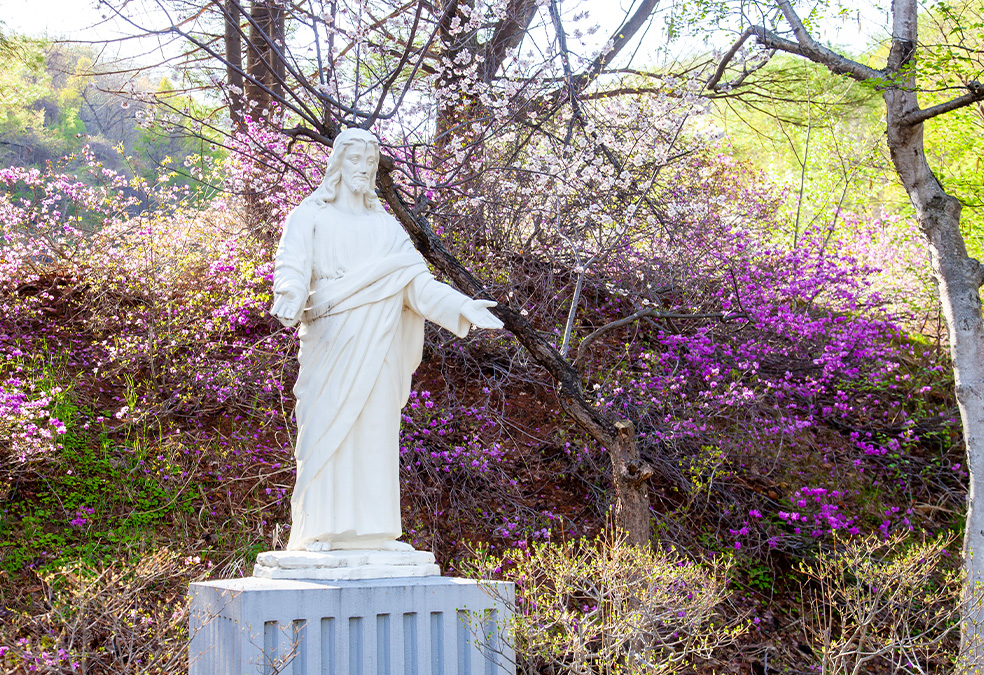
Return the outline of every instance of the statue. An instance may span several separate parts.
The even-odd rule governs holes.
[[[294,387],[298,433],[295,449],[297,475],[291,500],[292,522],[287,551],[413,551],[412,547],[396,540],[402,535],[399,484],[399,431],[402,408],[408,400],[412,375],[422,357],[425,318],[464,338],[471,326],[500,329],[503,324],[488,311],[496,302],[472,299],[435,279],[397,220],[385,212],[374,190],[380,143],[370,132],[350,128],[337,136],[323,183],[288,215],[276,255],[271,313],[287,326],[300,322],[299,376]]]

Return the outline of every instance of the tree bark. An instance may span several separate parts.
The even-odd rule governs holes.
[[[953,365],[956,397],[961,417],[970,475],[964,547],[967,581],[962,632],[961,652],[968,665],[984,662],[984,650],[981,645],[984,616],[980,607],[980,586],[984,580],[984,509],[975,504],[979,481],[984,474],[984,328],[979,290],[984,277],[981,264],[968,255],[959,227],[961,206],[957,199],[947,194],[928,164],[924,149],[922,123],[909,124],[910,115],[919,109],[911,67],[917,42],[917,0],[895,0],[893,8],[893,42],[886,71],[897,80],[884,94],[887,113],[887,141],[893,163],[915,209],[917,222],[928,243],[932,268],[948,330],[950,352]]]
[[[285,65],[280,55],[284,47],[285,15],[281,0],[253,0],[250,10],[250,25],[246,59],[246,72],[244,113],[256,121],[271,115],[273,101],[282,101],[284,96],[283,83]],[[271,243],[276,241],[274,230],[270,225],[272,217],[272,207],[265,199],[265,195],[247,188],[244,198],[246,222],[250,232],[258,239]]]
[[[616,500],[612,512],[614,528],[626,536],[626,543],[637,546],[649,546],[651,539],[649,494],[646,482],[653,474],[653,468],[642,461],[637,447],[634,426],[629,420],[621,420],[615,424],[616,432],[615,447],[609,449],[616,495]]]
[[[984,331],[979,290],[982,276],[980,263],[968,255],[959,228],[961,205],[956,199],[946,193],[929,167],[924,154],[922,125],[901,129],[892,123],[893,118],[912,110],[906,100],[915,94],[896,90],[885,93],[888,115],[888,143],[893,162],[916,211],[917,221],[927,241],[931,263],[948,332],[950,353],[954,372],[955,392],[963,429],[969,475],[964,546],[966,573],[966,606],[962,636],[962,654],[972,663],[984,663],[984,646],[981,642],[984,618],[981,606],[981,586],[984,582],[984,509],[975,502],[981,488],[977,485],[984,473]]]
[[[282,89],[275,89],[276,81],[274,64],[278,61],[269,41],[275,33],[275,23],[277,11],[273,0],[254,0],[250,9],[250,35],[247,47],[247,72],[253,80],[247,81],[245,86],[247,111],[255,120],[258,115],[267,113],[273,100],[272,92],[282,98]]]
[[[229,110],[230,118],[234,130],[240,132],[243,128],[243,102],[244,86],[242,66],[242,46],[240,22],[241,17],[238,0],[225,0],[225,22],[224,39],[227,76],[227,85],[229,89]]]
[[[981,642],[982,619],[978,587],[984,580],[984,510],[975,505],[979,479],[984,475],[984,365],[984,323],[981,316],[980,289],[982,278],[980,263],[969,256],[960,231],[960,202],[947,194],[929,166],[923,144],[923,124],[906,124],[906,118],[919,108],[912,77],[905,75],[905,67],[911,67],[917,39],[917,5],[915,0],[896,0],[894,4],[894,27],[887,71],[892,74],[903,73],[895,87],[885,91],[889,148],[895,168],[916,210],[916,219],[929,247],[930,261],[937,284],[948,331],[957,401],[963,426],[970,483],[967,495],[967,521],[964,536],[964,556],[967,574],[966,603],[961,640],[961,652],[968,664],[982,662],[984,655]]]
[[[762,25],[748,27],[708,79],[707,88],[713,92],[726,91],[743,83],[744,74],[734,82],[722,83],[724,72],[744,41],[753,36],[765,47],[801,56],[857,81],[874,81],[885,90],[887,143],[897,173],[915,209],[917,221],[925,239],[947,327],[955,382],[955,393],[961,417],[969,476],[964,547],[966,581],[961,630],[961,659],[968,672],[980,672],[984,666],[984,521],[984,509],[975,503],[979,489],[978,483],[984,474],[984,323],[979,290],[984,280],[984,266],[968,255],[960,229],[961,203],[947,193],[931,169],[925,155],[922,123],[935,116],[984,99],[984,87],[977,82],[967,83],[969,92],[948,102],[925,109],[919,109],[914,63],[918,44],[918,0],[892,0],[892,45],[883,71],[851,60],[817,43],[788,0],[775,0],[778,8],[793,29],[795,41],[784,38]]]

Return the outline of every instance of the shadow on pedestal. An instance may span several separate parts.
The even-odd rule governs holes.
[[[513,602],[513,585],[508,582],[482,582],[431,575],[427,577],[337,581],[319,581],[247,578],[191,584],[189,675],[511,675],[515,673],[514,655],[506,635],[511,616],[507,606]]]

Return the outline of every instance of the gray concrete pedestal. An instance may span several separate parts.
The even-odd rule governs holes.
[[[346,581],[318,581],[247,578],[191,584],[189,675],[505,675],[515,673],[514,655],[505,637],[514,585],[507,582],[483,582],[434,576]]]

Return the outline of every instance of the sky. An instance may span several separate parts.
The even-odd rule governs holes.
[[[97,0],[0,0],[0,19],[8,31],[33,37],[45,37],[56,40],[87,41],[102,42],[126,34],[126,26],[121,25],[113,18],[106,19],[107,11],[100,9]],[[133,58],[150,63],[159,61],[159,46],[156,39],[143,40],[109,44],[103,48],[103,58],[111,59],[116,57]]]
[[[90,28],[101,21],[100,13],[95,3],[88,0],[1,0],[0,4],[3,23],[14,32],[40,37],[45,35],[54,38],[85,39],[93,34]]]
[[[0,0],[0,16],[8,31],[39,37],[86,41],[104,40],[121,34],[122,28],[111,19],[107,21],[95,0]],[[884,11],[859,2],[845,18],[823,22],[820,26],[820,37],[829,43],[846,48],[855,53],[862,51],[875,39],[884,37],[885,15]],[[601,25],[598,37],[614,29],[614,23],[623,16],[623,12],[612,12],[612,0],[568,0],[564,4],[565,9],[587,10],[591,20]],[[115,46],[113,56],[135,57],[139,60],[142,53],[157,51],[158,45],[145,41],[138,43],[132,42]],[[724,49],[729,45],[730,37],[721,35],[720,44],[711,43],[710,48]],[[646,39],[664,42],[651,31]],[[619,4],[628,6],[633,0],[617,0]]]

